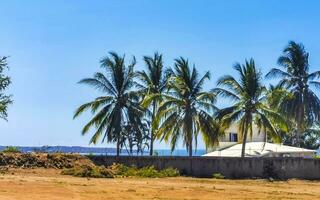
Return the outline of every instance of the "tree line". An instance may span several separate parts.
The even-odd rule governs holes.
[[[320,89],[320,71],[310,72],[309,67],[309,55],[302,44],[290,41],[277,61],[280,68],[273,68],[264,77],[253,59],[247,60],[242,64],[237,62],[233,67],[238,76],[226,75],[218,79],[216,87],[207,91],[203,87],[211,77],[209,71],[201,75],[194,64],[190,63],[188,59],[181,57],[174,60],[174,66],[165,68],[162,54],[156,53],[152,56],[144,56],[143,61],[145,66],[144,70],[136,71],[134,66],[138,65],[134,56],[128,63],[125,56],[112,52],[100,61],[101,72],[97,72],[90,78],[82,79],[79,83],[88,85],[102,92],[102,95],[80,106],[74,114],[74,118],[89,110],[94,115],[82,129],[82,135],[89,133],[92,127],[94,130],[90,142],[95,144],[99,141],[116,144],[118,156],[122,149],[131,155],[135,152],[142,153],[148,150],[152,156],[154,149],[153,145],[155,140],[165,141],[170,144],[172,151],[176,148],[178,141],[182,141],[190,156],[197,147],[199,133],[200,133],[207,149],[219,145],[219,139],[223,137],[226,131],[231,125],[236,124],[241,137],[242,147],[241,157],[245,157],[245,145],[248,138],[252,137],[254,127],[258,127],[258,132],[265,135],[265,140],[277,143],[281,142],[295,146],[314,148],[319,148],[320,130],[319,124],[320,114],[320,101],[314,90]],[[219,98],[226,98],[232,102],[231,106],[219,108],[215,105]],[[264,86],[263,78],[279,80],[276,85]]]

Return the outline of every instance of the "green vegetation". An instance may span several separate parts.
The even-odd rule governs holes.
[[[80,167],[76,167],[68,169],[64,169],[61,173],[64,175],[70,175],[80,177],[84,177],[101,178],[113,178],[113,174],[106,168],[102,166],[93,166],[95,167],[87,166],[82,166]]]
[[[313,126],[309,128],[306,129],[304,133],[300,136],[300,141],[299,143],[300,147],[310,149],[318,149],[320,146],[320,124],[319,122],[315,122]],[[296,140],[296,135],[292,134],[283,134],[283,143],[289,145],[293,145]]]
[[[190,156],[192,156],[193,144],[197,144],[198,133],[201,133],[203,137],[206,147],[210,147],[218,143],[218,139],[224,132],[219,130],[219,126],[212,116],[212,112],[218,110],[214,105],[216,99],[214,93],[203,91],[202,88],[206,80],[210,79],[210,73],[206,72],[204,76],[200,77],[200,75],[195,67],[196,66],[190,67],[188,60],[181,58],[175,60],[175,68],[169,72],[170,76],[167,86],[170,91],[168,94],[162,95],[163,99],[158,110],[155,121],[155,125],[161,122],[157,134],[158,139],[170,142],[172,151],[174,150],[180,137],[183,141]],[[152,100],[154,96],[144,99],[143,105]]]
[[[115,164],[115,163],[107,168],[103,166],[93,166],[95,167],[87,166],[77,167],[68,169],[64,169],[62,172],[63,175],[71,175],[81,177],[105,178],[124,177],[136,177],[153,178],[174,177],[179,176],[179,171],[175,169],[171,168],[167,168],[162,170],[156,170],[153,166],[149,166],[141,168],[138,168],[134,166],[126,166],[122,164]]]
[[[7,106],[13,103],[11,95],[5,95],[4,93],[5,91],[11,83],[11,81],[10,77],[9,77],[4,74],[4,70],[9,67],[8,66],[7,61],[7,57],[0,57],[0,118],[6,120],[7,120],[8,113],[7,115]]]
[[[223,179],[226,177],[224,176],[220,173],[215,173],[211,176],[215,179]]]
[[[9,147],[5,147],[7,148],[2,151],[4,153],[21,153],[20,149],[17,147],[11,146],[7,146]]]
[[[309,56],[303,45],[290,41],[283,51],[283,55],[279,57],[278,63],[283,69],[273,68],[265,77],[270,78],[281,78],[278,84],[267,87],[263,84],[263,76],[252,58],[242,65],[238,63],[233,67],[238,73],[238,78],[228,75],[221,77],[217,83],[217,88],[206,91],[202,88],[210,79],[210,73],[208,72],[201,76],[194,64],[190,64],[188,60],[182,57],[176,59],[172,68],[164,66],[162,54],[156,53],[152,56],[144,56],[143,59],[146,69],[139,71],[133,71],[136,64],[135,57],[129,64],[125,64],[125,57],[113,52],[101,60],[101,67],[105,72],[96,72],[93,78],[87,78],[79,81],[101,91],[103,95],[79,107],[76,111],[74,119],[87,110],[91,110],[93,117],[83,128],[82,134],[87,134],[90,128],[96,129],[89,143],[96,143],[99,139],[116,144],[118,156],[124,148],[130,156],[134,151],[142,155],[148,148],[151,156],[154,151],[153,144],[155,140],[165,141],[170,144],[172,152],[176,147],[178,141],[182,141],[191,157],[197,146],[199,133],[208,149],[218,144],[220,138],[224,136],[226,129],[233,125],[238,125],[239,138],[243,141],[241,157],[245,157],[245,147],[248,137],[252,136],[254,127],[258,127],[258,132],[264,134],[266,141],[288,144],[310,148],[317,148],[320,144],[320,101],[315,92],[320,86],[320,71],[309,72]],[[216,100],[227,99],[231,100],[231,105],[220,109],[215,106]]]
[[[256,68],[254,60],[252,58],[250,61],[246,61],[244,65],[237,63],[233,68],[238,71],[240,77],[238,82],[234,77],[228,75],[223,77],[218,80],[218,86],[222,86],[225,88],[216,88],[215,91],[220,96],[231,98],[235,102],[232,106],[221,109],[217,113],[218,118],[222,120],[222,125],[228,128],[234,123],[238,123],[238,131],[242,136],[242,148],[241,157],[245,157],[245,146],[248,133],[251,138],[253,134],[253,127],[254,123],[259,129],[259,133],[262,129],[265,134],[269,134],[275,141],[280,142],[280,135],[275,126],[276,123],[282,130],[286,132],[288,128],[285,119],[278,113],[274,111],[265,104],[265,97],[267,90],[262,84],[262,80],[261,73]]]
[[[91,127],[96,127],[96,130],[89,143],[96,143],[102,135],[102,141],[106,140],[109,142],[115,142],[117,149],[117,155],[121,154],[120,153],[121,142],[123,141],[123,137],[121,137],[126,130],[124,127],[129,124],[132,126],[135,131],[140,132],[142,123],[141,120],[143,113],[139,105],[137,94],[132,89],[135,84],[133,79],[135,75],[134,68],[136,62],[135,57],[127,67],[125,64],[125,56],[120,57],[117,53],[111,52],[109,57],[106,57],[101,60],[101,68],[105,70],[106,74],[99,72],[95,73],[94,77],[82,79],[79,83],[86,84],[104,92],[104,96],[97,97],[96,99],[81,106],[77,109],[74,115],[74,119],[87,110],[91,108],[91,112],[96,115],[84,126],[82,133],[83,135],[87,133]]]
[[[284,70],[274,68],[265,76],[269,78],[281,78],[278,85],[288,90],[288,93],[280,104],[280,112],[284,114],[288,120],[293,121],[290,131],[296,134],[296,140],[292,140],[293,145],[299,146],[303,143],[302,136],[309,128],[313,126],[315,122],[319,122],[320,118],[320,100],[311,88],[319,88],[320,84],[319,80],[320,76],[320,71],[316,71],[311,73],[309,71],[309,53],[307,53],[303,45],[290,41],[287,47],[283,51],[283,55],[278,58],[278,63]]]
[[[134,166],[126,166],[122,164],[118,164],[114,163],[114,164],[108,167],[108,169],[112,172],[115,177],[146,177],[153,178],[170,177],[174,177],[179,176],[179,171],[176,169],[171,168],[167,168],[162,170],[158,170],[153,167],[155,166],[149,166],[141,168],[138,168]]]
[[[155,134],[158,128],[154,122],[156,113],[158,112],[158,108],[161,100],[162,95],[166,88],[166,79],[164,71],[163,60],[161,54],[155,53],[153,57],[145,56],[143,58],[147,71],[143,70],[137,73],[139,79],[142,84],[138,83],[139,92],[142,96],[147,97],[153,96],[152,100],[150,103],[152,108],[151,113],[151,119],[150,123],[154,125],[150,127],[150,155],[153,155],[153,146]]]

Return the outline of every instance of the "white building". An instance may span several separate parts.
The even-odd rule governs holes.
[[[258,128],[254,126],[252,138],[248,135],[245,152],[247,157],[312,157],[316,154],[316,150],[311,150],[300,148],[288,146],[280,144],[274,144],[265,142],[266,140],[264,133],[259,133]],[[241,137],[238,133],[238,129],[236,125],[235,125],[231,127],[226,131],[225,137],[220,139],[219,146],[215,148],[213,152],[206,154],[202,156],[235,157],[241,157],[242,146],[241,142]]]
[[[225,142],[236,143],[241,142],[241,137],[238,133],[238,128],[236,125],[232,125],[226,132],[226,133],[225,137],[220,139],[221,142]],[[253,133],[252,138],[248,135],[247,141],[254,142],[264,142],[265,140],[265,135],[262,133],[263,132],[259,133],[259,129],[255,126],[253,126]]]
[[[315,156],[316,152],[315,150],[312,150],[294,147],[280,144],[276,144],[264,142],[248,142],[247,144],[246,142],[245,152],[245,156],[248,157],[300,157],[311,158]],[[236,144],[229,147],[221,150],[217,150],[210,153],[208,153],[202,156],[224,157],[240,157],[241,155],[242,148],[242,144]]]

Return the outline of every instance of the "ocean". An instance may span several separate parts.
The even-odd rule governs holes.
[[[156,155],[163,156],[187,156],[189,155],[187,151],[182,149],[174,150],[176,151],[171,152],[171,150],[164,149],[160,150],[162,149],[158,150],[155,150],[156,154]],[[193,156],[201,156],[205,154],[206,154],[206,150],[202,149],[198,149],[198,150],[193,152]]]
[[[52,153],[56,152],[69,153],[78,153],[86,155],[90,154],[97,155],[116,155],[116,149],[114,148],[89,147],[73,146],[43,146],[39,147],[25,146],[17,146],[17,148],[21,151],[26,153],[31,152],[45,152]],[[179,149],[172,152],[170,151],[172,150],[164,149],[156,149],[154,155],[163,156],[188,156],[188,152],[184,149]],[[205,149],[199,149],[193,152],[193,156],[201,156],[207,153]],[[121,155],[127,155],[129,154],[125,151],[127,150],[122,150]],[[4,150],[7,146],[0,146],[0,151]],[[142,154],[146,156],[150,153],[146,151]],[[320,149],[318,149],[316,154],[320,155]],[[137,155],[135,151],[132,155]]]

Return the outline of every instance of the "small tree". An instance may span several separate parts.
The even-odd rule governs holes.
[[[11,83],[11,81],[10,77],[4,74],[4,72],[7,67],[8,70],[7,57],[1,57],[0,60],[0,118],[7,120],[7,116],[8,116],[7,112],[7,108],[9,104],[12,104],[12,95],[6,95],[5,92],[7,88]]]

